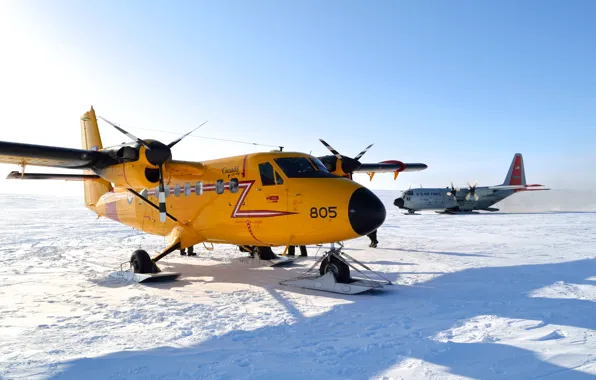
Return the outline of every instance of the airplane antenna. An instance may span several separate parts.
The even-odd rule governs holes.
[[[195,138],[212,140],[228,142],[244,144],[258,146],[283,149],[283,146],[275,145],[264,144],[253,142],[236,140],[220,138],[204,136],[190,135],[187,137]],[[149,131],[170,134],[178,135],[178,133],[163,130],[147,128],[132,126],[127,125],[124,127],[130,128]]]

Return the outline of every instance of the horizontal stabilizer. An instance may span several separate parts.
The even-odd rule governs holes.
[[[496,190],[517,190],[521,191],[540,190],[549,190],[551,189],[544,188],[544,185],[538,184],[533,184],[531,185],[504,185],[490,186],[489,189]]]
[[[551,190],[550,188],[540,187],[526,187],[524,188],[516,190],[519,191],[542,191]]]
[[[84,174],[61,174],[39,173],[22,173],[18,171],[11,171],[5,179],[16,179],[39,180],[55,180],[78,181],[92,181],[102,179],[98,175]]]

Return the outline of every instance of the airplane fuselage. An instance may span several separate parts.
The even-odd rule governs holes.
[[[330,174],[323,168],[305,173],[293,172],[297,163],[311,165],[317,159],[301,153],[275,152],[271,153],[260,153],[202,162],[194,174],[177,173],[173,164],[171,170],[165,164],[167,212],[178,220],[167,219],[165,223],[160,223],[158,210],[123,187],[116,187],[113,192],[103,194],[93,209],[98,214],[148,233],[166,236],[171,234],[180,239],[182,248],[203,242],[266,246],[297,245],[332,242],[355,238],[369,232],[367,226],[383,223],[385,211],[381,203],[369,190],[352,181]],[[154,204],[158,203],[158,188],[152,187],[138,192]],[[126,177],[125,166],[119,165],[121,172],[111,174]]]

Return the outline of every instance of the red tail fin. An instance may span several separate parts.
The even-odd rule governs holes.
[[[525,170],[524,169],[523,158],[521,153],[515,154],[512,162],[504,182],[503,181],[503,185],[521,185],[525,186],[526,184]]]

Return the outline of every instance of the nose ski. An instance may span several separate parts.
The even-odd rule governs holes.
[[[391,285],[391,282],[380,274],[372,270],[367,266],[342,251],[343,244],[338,249],[332,242],[330,250],[326,252],[317,260],[313,264],[305,273],[293,279],[281,281],[280,284],[286,286],[330,292],[335,293],[351,295],[366,292],[375,289],[382,289],[384,285]],[[381,280],[374,280],[355,266],[360,266]],[[359,273],[363,278],[355,278],[351,276],[350,268]],[[319,271],[315,270],[319,264]]]

